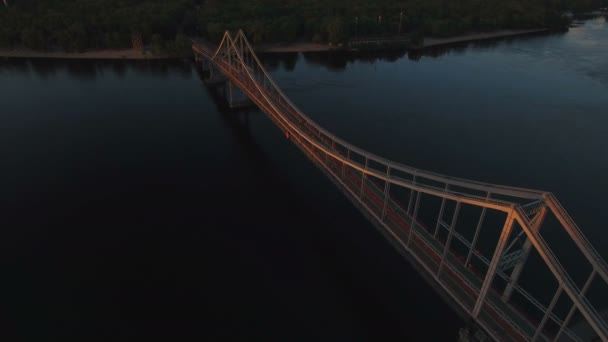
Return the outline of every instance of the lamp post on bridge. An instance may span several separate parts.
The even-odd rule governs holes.
[[[403,16],[403,11],[401,11],[400,14],[400,20],[399,24],[398,35],[401,35],[402,24]]]

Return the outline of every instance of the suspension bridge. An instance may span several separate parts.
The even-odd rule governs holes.
[[[461,315],[498,341],[608,341],[608,329],[602,301],[591,301],[590,292],[608,293],[608,266],[553,194],[547,192],[485,183],[436,174],[391,161],[352,145],[319,126],[290,101],[263,66],[243,32],[233,34],[226,32],[218,47],[194,43],[192,49],[211,83],[223,77],[228,87],[227,95],[230,104],[237,105],[244,99],[236,100],[233,94],[238,90],[269,117],[295,146],[327,176],[388,240]],[[554,241],[557,235],[565,237],[563,244]],[[573,269],[572,257],[579,256]]]

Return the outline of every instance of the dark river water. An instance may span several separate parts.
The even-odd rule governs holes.
[[[459,328],[465,325],[413,269],[318,170],[257,110],[230,112],[202,81],[192,61],[156,62],[115,62],[0,59],[0,266],[0,330],[15,340],[61,340],[70,335],[85,340],[129,340],[136,336],[196,337],[205,339],[282,340],[437,341],[456,340]],[[273,55],[264,58],[275,79],[297,105],[326,128],[349,141],[381,155],[420,168],[478,180],[553,191],[605,258],[608,250],[607,213],[603,204],[608,186],[608,22],[597,18],[565,34],[522,38],[430,51],[420,56],[347,56],[336,54]]]

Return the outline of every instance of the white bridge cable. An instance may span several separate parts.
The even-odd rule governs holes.
[[[431,172],[421,170],[394,162],[370,153],[351,144],[337,137],[319,125],[302,112],[282,91],[270,76],[255,53],[253,48],[248,41],[243,31],[239,29],[237,37],[243,40],[243,41],[265,76],[280,96],[294,110],[304,119],[315,128],[330,138],[344,147],[378,163],[384,165],[390,169],[395,169],[421,177],[424,177],[445,183],[449,185],[466,186],[476,190],[481,190],[512,196],[514,195],[509,191],[521,191],[541,195],[538,201],[531,202],[538,206],[539,200],[548,199],[554,204],[550,208],[558,218],[563,218],[566,223],[568,233],[572,232],[573,238],[583,252],[594,265],[593,266],[598,268],[598,272],[608,284],[608,267],[604,261],[578,228],[574,222],[552,194],[535,190],[525,189],[485,183],[446,176]],[[496,191],[499,189],[510,190],[506,192]],[[482,185],[483,189],[478,188]]]
[[[500,194],[508,196],[519,197],[531,199],[539,199],[544,192],[536,190],[485,183],[472,180],[468,180],[444,175],[419,169],[389,160],[369,152],[351,144],[323,128],[301,111],[282,91],[270,76],[257,56],[242,30],[239,30],[237,37],[241,37],[260,68],[268,79],[272,86],[291,108],[295,111],[312,126],[324,134],[344,147],[380,164],[395,169],[411,174],[415,174],[419,177],[423,177],[432,180],[481,191],[488,191],[494,194]]]
[[[535,190],[497,185],[456,178],[414,168],[387,160],[350,144],[327,131],[299,110],[282,91],[270,76],[258,58],[241,29],[234,40],[228,31],[213,56],[207,56],[214,61],[226,47],[229,58],[234,58],[259,94],[264,98],[266,105],[270,107],[276,116],[301,137],[325,154],[360,172],[396,185],[432,195],[482,207],[504,211],[504,207],[516,208],[518,221],[549,268],[572,300],[593,328],[604,341],[608,341],[608,329],[595,309],[582,294],[539,233],[531,229],[525,208],[534,207],[542,202],[546,203],[548,208],[558,219],[564,228],[591,263],[595,271],[608,283],[608,268],[606,264],[560,204],[552,194]],[[276,100],[280,106],[288,105],[285,109],[293,111],[311,127],[318,131],[318,137],[312,137],[300,127],[284,116],[284,112],[275,105]],[[478,191],[485,191],[488,195],[484,197],[433,186],[429,184],[420,183],[420,178],[442,183],[448,186],[453,186]],[[336,143],[350,154],[353,152],[366,160],[366,166],[336,152]],[[523,199],[535,200],[527,206],[516,202],[491,198],[490,194],[494,194]],[[413,180],[407,180],[390,174],[385,170],[397,170],[412,176]],[[382,172],[367,165],[371,161],[385,168]],[[323,142],[322,135],[332,141],[332,148],[327,147]],[[243,60],[248,58],[254,60],[256,65],[252,68]],[[533,297],[521,289],[516,287],[519,292],[532,301]],[[264,90],[260,88],[260,81],[256,71],[256,67],[261,73]],[[239,75],[241,70],[235,69],[230,63],[222,62]],[[269,99],[268,92],[279,95],[277,99]],[[236,41],[247,49],[238,49]],[[552,313],[550,319],[560,322]],[[538,307],[540,303],[534,300],[533,304]],[[265,86],[268,81],[270,89]],[[460,235],[456,238],[462,241]],[[244,58],[245,53],[250,54]],[[547,309],[540,305],[541,309]]]

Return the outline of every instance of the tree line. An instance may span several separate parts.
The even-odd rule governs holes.
[[[8,0],[9,7],[0,6],[0,48],[24,47],[37,50],[81,51],[91,49],[115,49],[132,47],[134,35],[138,37],[155,52],[183,53],[189,49],[189,36],[201,36],[217,41],[226,29],[243,29],[254,44],[301,41],[340,44],[354,37],[406,34],[418,36],[451,36],[473,31],[483,31],[547,27],[557,29],[566,27],[568,21],[561,15],[565,11],[587,11],[608,5],[608,0],[305,0],[60,0]]]

